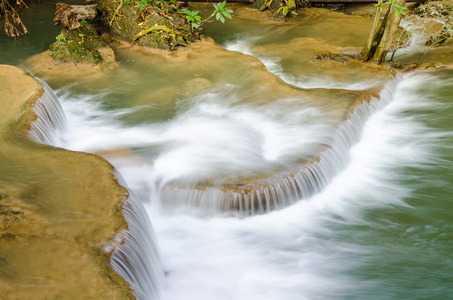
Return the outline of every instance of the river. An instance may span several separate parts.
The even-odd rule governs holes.
[[[452,120],[453,70],[445,68],[400,74],[388,81],[383,69],[353,64],[312,62],[312,58],[319,49],[330,49],[336,45],[355,51],[366,39],[370,19],[317,12],[284,24],[248,16],[243,10],[225,25],[209,24],[206,32],[222,47],[202,46],[174,56],[115,48],[120,67],[97,79],[75,80],[37,72],[56,91],[67,119],[67,129],[61,137],[61,145],[67,149],[100,154],[116,167],[130,189],[142,202],[151,221],[165,274],[158,293],[143,298],[216,300],[247,299],[451,299],[453,292],[453,177],[453,125]],[[383,104],[373,108],[354,128],[357,138],[344,152],[344,161],[320,168],[330,175],[313,193],[272,209],[237,211],[189,199],[187,187],[212,187],[247,184],[288,173],[337,144],[335,133],[345,122],[344,113],[359,92],[382,87],[383,91],[373,102]],[[21,66],[24,59],[45,49],[46,42],[57,34],[45,32],[28,36],[12,41],[2,39],[0,62]],[[178,191],[169,194],[164,191],[173,187]],[[350,29],[360,21],[360,30]]]

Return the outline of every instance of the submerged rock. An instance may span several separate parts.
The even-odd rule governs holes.
[[[348,54],[339,54],[331,53],[328,53],[324,54],[320,54],[315,56],[314,59],[316,60],[325,61],[332,60],[340,62],[346,62],[352,60],[354,60],[356,57],[352,55]]]

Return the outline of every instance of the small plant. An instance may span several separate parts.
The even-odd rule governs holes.
[[[189,23],[193,29],[198,29],[201,25],[201,18],[202,17],[198,16],[199,11],[191,11],[187,10],[182,13],[186,14],[186,18]]]
[[[66,41],[66,36],[65,36],[61,34],[57,36],[56,35],[56,39],[57,41],[61,40],[62,41]]]
[[[136,1],[135,3],[138,7],[140,11],[145,11],[147,6],[149,3],[149,1],[147,0],[139,0],[141,1]]]
[[[225,8],[226,2],[226,0],[225,1],[215,4],[213,4],[214,8],[214,10],[212,14],[207,18],[203,20],[200,19],[202,18],[198,15],[199,11],[183,11],[182,13],[186,15],[186,19],[189,23],[191,25],[192,29],[199,29],[203,23],[208,21],[215,16],[215,18],[223,23],[225,22],[225,18],[232,19],[231,14],[233,11],[229,9]]]
[[[226,2],[226,0],[220,3],[214,4],[213,5],[215,9],[214,11],[208,19],[213,16],[215,15],[216,16],[216,20],[220,20],[223,24],[225,21],[225,17],[231,19],[231,17],[230,13],[234,12],[233,11],[225,8]]]
[[[379,7],[379,9],[382,13],[383,9],[383,7],[387,5],[393,6],[395,9],[395,15],[397,16],[400,14],[404,16],[406,15],[405,9],[406,11],[408,7],[400,5],[397,2],[396,4],[396,0],[388,0],[387,2],[375,4],[376,7]]]
[[[277,15],[281,12],[283,16],[285,16],[289,13],[294,14],[292,15],[297,15],[297,13],[293,11],[296,7],[296,3],[295,0],[288,0],[285,6],[280,7],[277,11],[276,14]]]

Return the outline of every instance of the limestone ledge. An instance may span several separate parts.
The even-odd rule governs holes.
[[[34,143],[28,139],[27,131],[36,117],[31,109],[44,91],[42,84],[23,69],[6,65],[0,65],[0,98],[2,109],[0,113],[0,165],[2,169],[0,177],[0,288],[3,299],[133,299],[134,297],[127,283],[109,267],[112,246],[123,242],[127,226],[122,214],[122,204],[128,197],[127,190],[120,186],[113,174],[113,167],[101,157],[95,155],[71,151]]]

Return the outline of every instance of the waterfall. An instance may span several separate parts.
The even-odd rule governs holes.
[[[42,95],[34,104],[32,109],[36,116],[36,120],[31,124],[31,128],[28,133],[31,139],[36,142],[59,147],[63,145],[63,141],[61,140],[62,134],[66,126],[66,118],[59,101],[58,98],[50,87],[44,81],[37,78],[44,87],[44,91]]]
[[[368,101],[363,101],[355,106],[343,123],[337,128],[331,144],[316,158],[307,163],[295,172],[283,175],[267,181],[243,185],[233,185],[218,187],[214,186],[202,187],[185,187],[170,185],[164,185],[161,189],[161,200],[165,207],[171,209],[181,209],[181,206],[192,209],[200,210],[204,213],[213,214],[222,213],[248,215],[267,212],[285,207],[301,199],[308,198],[321,191],[339,172],[343,170],[350,160],[349,149],[359,141],[364,124],[372,114],[380,110],[392,101],[393,93],[401,79],[398,75],[397,77],[388,82],[378,98],[373,98]]]
[[[133,292],[137,299],[158,299],[161,292],[164,275],[164,271],[161,262],[156,240],[152,226],[143,203],[130,192],[128,199],[123,204],[123,214],[125,219],[128,224],[128,229],[121,235],[125,238],[114,250],[103,249],[111,253],[111,263],[112,269],[126,280],[130,285]],[[44,144],[55,146],[65,146],[61,138],[65,127],[66,118],[58,99],[52,89],[43,81],[39,80],[43,85],[44,89],[44,93],[34,104],[32,109],[36,115],[36,120],[31,124],[31,128],[28,133],[30,138],[34,141]],[[124,188],[126,185],[119,172],[115,170],[113,175]]]
[[[125,219],[128,224],[128,229],[125,233],[125,242],[117,246],[113,251],[111,258],[112,269],[125,279],[131,286],[137,299],[159,299],[162,291],[164,275],[164,270],[162,266],[158,249],[156,245],[156,239],[153,228],[142,202],[131,192],[128,199],[123,206],[123,214]],[[116,171],[115,176],[120,182],[121,186],[127,186],[120,174]]]

